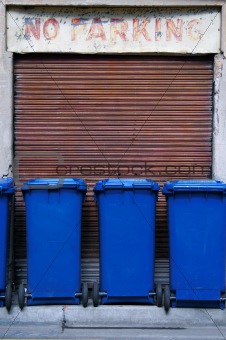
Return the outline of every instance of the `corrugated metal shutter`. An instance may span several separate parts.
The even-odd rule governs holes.
[[[15,152],[17,185],[30,178],[45,177],[81,177],[89,183],[88,195],[83,211],[82,244],[82,278],[86,281],[92,281],[98,277],[98,230],[97,211],[93,199],[92,189],[97,180],[110,177],[136,177],[151,178],[162,184],[165,180],[181,178],[206,178],[211,176],[212,99],[213,57],[166,57],[117,55],[113,56],[96,56],[32,54],[15,56]],[[160,193],[157,211],[156,256],[157,260],[156,271],[156,280],[166,282],[168,278],[168,256],[166,210],[165,198]],[[15,213],[15,253],[17,273],[17,279],[26,278],[25,220],[24,205],[19,189],[16,194]]]

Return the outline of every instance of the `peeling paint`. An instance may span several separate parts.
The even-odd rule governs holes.
[[[222,75],[223,60],[223,56],[220,54],[219,54],[215,56],[214,61],[214,99],[213,97],[214,105],[214,117],[213,115],[214,122],[213,135],[216,136],[218,135],[219,131],[219,99],[220,87],[220,83]]]
[[[11,176],[12,172],[12,164],[9,164],[7,173],[2,174],[1,178],[2,177],[3,178]]]
[[[222,76],[223,59],[223,56],[220,54],[219,54],[215,56],[214,65],[214,79],[219,78]]]
[[[21,53],[28,52],[75,52],[79,53],[156,52],[195,53],[218,53],[220,49],[220,14],[218,9],[198,8],[176,8],[172,9],[160,8],[115,8],[111,9],[105,8],[67,8],[35,7],[27,9],[19,8],[9,8],[7,15],[7,41],[8,51]]]

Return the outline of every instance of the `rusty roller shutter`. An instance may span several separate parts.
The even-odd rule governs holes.
[[[212,97],[213,62],[211,57],[189,57],[117,56],[35,55],[15,56],[15,172],[18,188],[22,182],[31,178],[44,177],[81,177],[89,183],[88,195],[83,211],[82,240],[82,280],[92,281],[98,278],[98,229],[97,210],[93,200],[93,187],[97,180],[110,177],[134,177],[151,178],[162,185],[164,181],[180,178],[206,178],[211,176]],[[164,198],[160,192],[157,210],[156,255],[156,280],[166,282],[168,278],[168,257],[166,207]],[[15,250],[17,281],[26,277],[25,221],[24,206],[20,190],[17,190],[15,204]]]

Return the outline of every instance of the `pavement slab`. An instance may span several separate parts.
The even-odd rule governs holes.
[[[226,310],[214,309],[171,308],[168,314],[165,313],[164,309],[153,306],[127,305],[113,305],[94,307],[89,303],[88,307],[62,305],[56,306],[27,306],[21,311],[18,306],[13,306],[9,314],[5,308],[0,308],[0,339],[90,339],[94,340],[101,339],[146,339],[190,339],[205,340],[212,339],[216,340],[221,339],[226,339]]]

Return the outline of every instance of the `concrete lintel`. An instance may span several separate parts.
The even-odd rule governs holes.
[[[223,6],[225,1],[220,0],[216,1],[208,0],[190,0],[189,2],[185,0],[167,0],[163,1],[153,0],[154,1],[146,0],[139,0],[141,1],[133,0],[74,0],[17,0],[2,0],[7,5],[42,6],[84,6],[82,7],[88,6],[105,7],[103,6],[120,7],[161,7],[159,6],[168,7],[192,7],[219,6]]]

